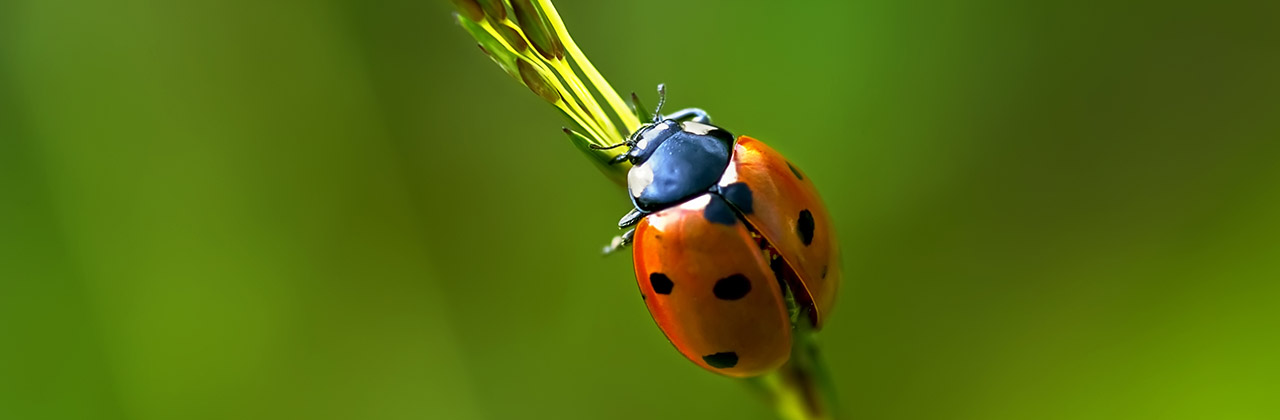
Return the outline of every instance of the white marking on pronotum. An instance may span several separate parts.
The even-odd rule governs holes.
[[[634,197],[639,197],[646,187],[652,183],[653,179],[653,169],[648,161],[629,170],[628,175],[628,185],[630,193]]]
[[[653,125],[646,131],[643,134],[635,146],[640,149],[646,149],[652,140],[669,129],[673,123],[671,122],[665,122]]]
[[[682,122],[682,127],[683,131],[693,134],[700,135],[706,135],[711,131],[717,129],[717,127],[692,121]]]
[[[681,213],[665,212],[659,212],[648,215],[645,219],[649,221],[651,227],[655,228],[657,232],[664,232],[675,227],[673,226],[683,220],[679,215]],[[711,198],[710,194],[706,193],[689,200],[684,203],[679,205],[678,208],[686,211],[701,212],[709,205]]]
[[[657,135],[661,133],[661,130],[656,127],[651,128],[643,133],[640,139],[636,144],[636,148],[643,150],[647,148],[649,144]]]
[[[739,177],[737,171],[737,167],[736,162],[731,162],[726,168],[723,174],[719,183],[720,187],[726,187],[734,183],[739,182]]]

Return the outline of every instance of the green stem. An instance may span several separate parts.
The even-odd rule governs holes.
[[[834,418],[837,409],[829,374],[819,352],[819,346],[811,330],[797,325],[790,360],[776,371],[757,377],[747,379],[748,383],[773,405],[777,416],[783,420],[829,420]]]

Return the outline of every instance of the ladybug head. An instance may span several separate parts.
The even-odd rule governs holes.
[[[629,135],[625,141],[616,145],[604,147],[591,146],[596,149],[609,149],[622,146],[628,146],[628,151],[613,158],[609,163],[614,164],[624,161],[628,161],[634,165],[642,163],[650,156],[655,149],[673,134],[682,131],[679,123],[673,120],[663,118],[660,111],[665,101],[665,86],[661,84],[658,86],[659,100],[653,116],[651,122],[643,125]]]

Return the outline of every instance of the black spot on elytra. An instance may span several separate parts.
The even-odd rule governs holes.
[[[722,369],[735,367],[738,361],[738,355],[734,352],[719,352],[709,355],[703,356],[704,363],[705,362],[712,367]]]
[[[826,265],[824,265],[821,272],[821,278],[824,279],[826,278],[828,272],[828,268],[830,268]]]
[[[798,170],[789,162],[787,162],[787,166],[796,177],[800,180],[804,180],[804,178]]]
[[[737,182],[724,187],[720,188],[720,192],[723,197],[743,214],[748,215],[753,212],[753,195],[749,186],[743,182]]]
[[[796,231],[803,243],[807,246],[811,244],[814,236],[815,223],[812,215],[809,210],[805,209],[800,212],[796,226]]]
[[[737,216],[725,201],[717,195],[712,194],[710,200],[704,210],[704,216],[709,222],[716,223],[732,226],[737,222]]]
[[[666,295],[670,294],[673,288],[674,284],[664,273],[650,273],[649,279],[652,287],[655,293]]]
[[[713,288],[713,293],[718,299],[725,300],[738,300],[745,296],[751,289],[751,284],[748,278],[741,274],[733,274],[731,276],[718,280]]]

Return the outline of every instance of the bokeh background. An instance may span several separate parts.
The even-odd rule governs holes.
[[[562,138],[559,114],[495,67],[450,19],[451,4],[442,0],[182,1],[6,0],[0,11],[0,419],[533,419],[770,418],[770,410],[739,383],[704,372],[672,350],[641,305],[628,258],[598,256],[629,200]],[[671,107],[706,107],[725,127],[766,140],[815,178],[836,220],[848,273],[834,317],[820,336],[846,419],[1280,419],[1280,13],[1277,2],[944,1],[766,2],[617,1],[556,1],[580,45],[618,89],[650,95],[657,82],[668,83]]]

